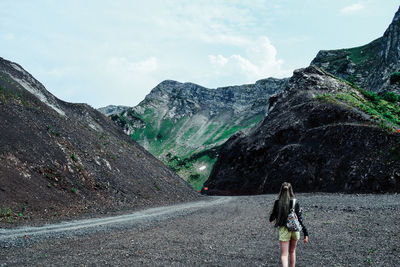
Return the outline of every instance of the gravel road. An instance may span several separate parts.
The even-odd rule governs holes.
[[[120,216],[77,221],[39,227],[27,227],[11,229],[0,229],[0,266],[170,266],[280,266],[279,245],[276,229],[268,221],[269,212],[277,195],[260,195],[258,196],[226,197],[207,197],[200,201],[165,207],[155,208]],[[310,240],[308,244],[299,243],[297,253],[297,266],[400,266],[400,236],[396,221],[400,210],[400,196],[396,194],[373,195],[321,194],[296,194],[300,204],[304,209],[304,219],[310,233]]]

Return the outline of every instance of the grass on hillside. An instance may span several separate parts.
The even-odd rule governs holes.
[[[162,160],[168,166],[191,184],[196,190],[200,190],[210,174],[211,170],[217,159],[216,154],[217,146],[239,131],[253,127],[264,118],[264,114],[259,114],[253,118],[245,119],[238,123],[236,121],[222,125],[221,123],[211,121],[203,135],[199,136],[200,125],[192,124],[189,117],[185,116],[174,122],[170,119],[160,117],[162,113],[150,108],[146,108],[143,114],[135,114],[133,115],[145,123],[145,128],[135,129],[131,137],[141,145],[146,147],[150,153]],[[129,120],[122,115],[119,115],[121,120],[126,124],[133,125]],[[204,170],[198,169],[202,166],[206,166]],[[197,152],[203,147],[203,151]]]
[[[30,94],[26,92],[17,88],[16,85],[8,76],[4,75],[0,75],[0,103],[13,103],[15,104],[22,105],[29,108],[34,108],[38,110],[40,110],[39,100],[35,99],[31,99],[27,96]]]
[[[190,185],[196,190],[201,190],[204,183],[208,178],[212,168],[216,161],[220,147],[220,145],[211,149],[207,149],[202,151],[198,153],[194,153],[185,157],[180,157],[170,154],[172,153],[167,153],[165,162],[170,168],[181,176],[186,178]],[[207,168],[204,170],[199,170],[199,166],[204,166]]]
[[[253,127],[264,118],[264,114],[259,114],[251,118],[242,118],[224,123],[217,119],[210,121],[206,128],[200,125],[187,116],[180,118],[176,121],[166,117],[164,112],[151,107],[143,106],[143,112],[138,113],[134,112],[130,114],[126,117],[120,114],[118,119],[124,124],[130,125],[135,131],[130,136],[137,142],[144,147],[152,154],[157,157],[184,179],[188,181],[191,186],[197,190],[200,190],[207,179],[217,159],[217,154],[218,146],[238,132]],[[144,125],[143,129],[134,127],[134,122],[130,121],[129,117],[138,118]]]
[[[349,57],[352,62],[358,65],[359,64],[370,60],[374,60],[381,46],[382,41],[382,37],[377,39],[365,45],[348,49],[347,50],[349,53]]]
[[[353,85],[353,90],[346,92],[338,92],[334,94],[329,94],[319,95],[315,98],[333,103],[339,100],[344,102],[366,113],[372,117],[380,127],[390,132],[396,132],[400,127],[400,96],[392,92],[387,92],[384,96],[380,96],[373,92],[363,90]]]
[[[237,125],[233,125],[230,127],[225,125],[220,127],[205,143],[204,141],[204,145],[208,145],[224,141],[228,139],[233,135],[239,131],[254,127],[257,123],[258,123],[264,118],[264,114],[258,114],[258,115],[248,120],[244,121]]]
[[[374,63],[382,44],[382,37],[381,37],[365,45],[357,47],[329,51],[332,52],[323,56],[325,57],[318,59],[322,61],[319,63],[329,63],[326,71],[339,75],[348,73],[349,63],[353,64],[354,71],[351,75],[346,77],[347,81],[353,82],[357,81],[357,77],[360,73],[362,77],[365,71],[369,71]]]

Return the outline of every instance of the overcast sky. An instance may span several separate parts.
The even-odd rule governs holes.
[[[193,82],[209,88],[250,83],[269,77],[290,77],[294,69],[307,66],[319,50],[346,48],[363,45],[383,35],[399,6],[399,1],[385,0],[352,1],[348,0],[231,0],[227,1],[187,0],[162,1],[152,0],[67,0],[0,0],[0,57],[19,63],[57,97],[68,102],[85,102],[96,108],[110,104],[135,106],[161,81],[169,79],[185,82]]]

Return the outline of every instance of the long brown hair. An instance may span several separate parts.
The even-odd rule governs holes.
[[[287,182],[283,182],[281,186],[278,198],[278,211],[276,225],[284,225],[286,222],[290,209],[289,204],[290,206],[290,199],[294,199],[295,198],[295,194],[293,193],[293,189],[291,184]]]

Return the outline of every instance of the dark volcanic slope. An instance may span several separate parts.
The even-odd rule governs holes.
[[[234,135],[224,144],[209,179],[204,186],[209,188],[208,194],[248,194],[266,192],[277,192],[283,180],[291,182],[297,191],[306,191],[389,192],[400,191],[400,137],[383,129],[365,113],[355,108],[347,102],[339,99],[352,96],[363,99],[360,91],[314,67],[296,71],[290,80],[285,95],[281,96],[263,122],[247,136]]]
[[[23,216],[28,215],[32,218],[39,218],[53,216],[67,216],[84,211],[108,210],[165,204],[194,199],[197,195],[185,182],[127,136],[106,117],[86,104],[73,104],[60,101],[52,95],[37,81],[19,65],[0,58],[0,207],[2,212],[0,220],[14,220],[6,217],[4,210],[12,209],[14,214],[22,212]]]

